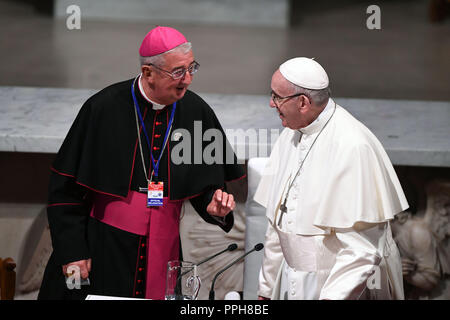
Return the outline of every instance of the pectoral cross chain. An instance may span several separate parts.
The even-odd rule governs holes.
[[[284,214],[287,213],[287,207],[286,205],[287,199],[286,197],[284,201],[282,205],[281,203],[280,209],[281,213],[280,218],[278,224],[279,227],[281,227],[282,223],[282,219]]]

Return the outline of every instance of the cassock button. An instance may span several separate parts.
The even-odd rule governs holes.
[[[162,122],[156,121],[155,123],[157,126],[162,124]]]
[[[141,244],[141,247],[145,247],[145,244]]]
[[[141,255],[140,258],[141,260],[144,259],[144,256]]]
[[[153,147],[153,150],[159,150],[161,148],[157,147]]]
[[[141,272],[143,271],[143,268],[140,268],[138,269],[140,273]]]
[[[162,136],[159,134],[155,134],[154,136],[155,138],[159,138]]]

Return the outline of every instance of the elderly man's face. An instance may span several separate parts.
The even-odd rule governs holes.
[[[306,126],[304,117],[302,113],[301,104],[300,99],[305,98],[302,96],[296,96],[298,97],[288,98],[276,103],[271,98],[270,105],[272,108],[276,108],[280,118],[283,126],[295,130],[299,129]],[[291,83],[286,80],[282,75],[278,69],[273,75],[271,83],[271,88],[274,93],[280,97],[285,97],[290,96],[295,94],[294,89]]]
[[[191,84],[193,76],[188,72],[180,79],[175,80],[168,74],[155,68],[154,68],[151,76],[148,81],[152,90],[152,97],[158,102],[165,105],[169,105],[181,99],[184,95],[189,85]],[[194,61],[194,57],[192,51],[185,54],[178,52],[169,53],[165,55],[165,64],[160,68],[172,72],[179,68],[187,69]]]

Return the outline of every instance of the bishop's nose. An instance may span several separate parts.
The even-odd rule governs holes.
[[[192,76],[189,72],[186,72],[184,76],[180,79],[180,82],[185,85],[187,85],[191,84],[193,78],[193,74]]]

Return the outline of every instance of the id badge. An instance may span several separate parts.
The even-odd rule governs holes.
[[[150,182],[148,186],[147,207],[156,206],[162,206],[163,204],[163,192],[164,188],[163,186],[163,182]]]

